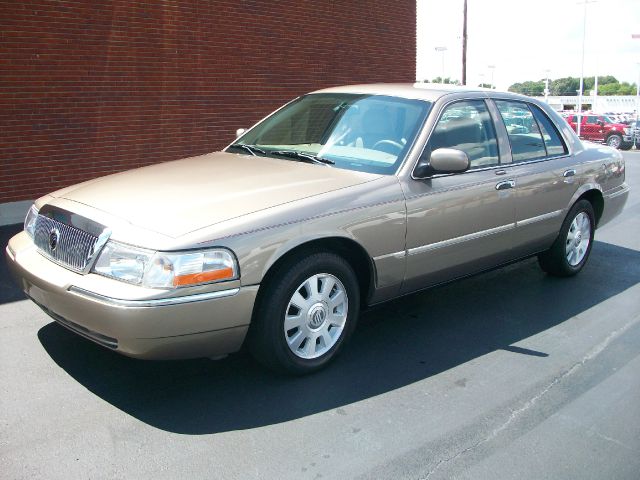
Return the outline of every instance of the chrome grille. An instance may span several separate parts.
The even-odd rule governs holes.
[[[43,255],[60,264],[68,268],[78,272],[83,272],[89,263],[95,250],[98,241],[98,237],[84,231],[43,215],[38,215],[35,226],[34,241],[39,250]],[[55,236],[57,238],[55,242],[51,238]]]

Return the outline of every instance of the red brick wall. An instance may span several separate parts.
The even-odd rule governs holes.
[[[236,128],[249,126],[279,105],[301,93],[331,85],[378,82],[412,82],[415,77],[415,0],[242,1],[169,0],[123,1],[73,0],[47,1],[0,1],[0,203],[34,198],[61,187],[101,175],[143,165],[204,153],[223,147],[233,139]]]

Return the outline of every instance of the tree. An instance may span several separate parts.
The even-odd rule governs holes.
[[[551,81],[550,86],[550,94],[558,96],[559,95],[577,95],[577,91],[579,88],[579,79],[571,77],[566,77]]]
[[[442,78],[442,77],[439,76],[431,80],[431,83],[440,83],[456,85],[460,85],[460,81],[454,79],[453,81],[450,77],[448,77],[444,78],[444,82]]]
[[[509,87],[508,91],[522,94],[532,96],[541,96],[544,92],[544,82],[545,81],[541,80],[536,82],[530,81],[523,82],[514,84]]]
[[[605,76],[598,76],[598,94],[603,96],[616,95],[634,95],[636,92],[636,84],[630,84],[627,82],[620,83],[614,76],[609,75]],[[550,94],[556,96],[577,96],[580,82],[578,78],[568,77],[552,80],[549,85]],[[538,81],[527,81],[511,85],[508,90],[512,92],[519,93],[531,96],[542,96],[544,93],[544,80]],[[583,94],[587,95],[595,88],[595,77],[584,77],[583,82]]]

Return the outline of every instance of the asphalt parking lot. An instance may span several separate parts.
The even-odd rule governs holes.
[[[76,336],[53,322],[13,286],[0,260],[0,479],[73,478],[368,479],[503,479],[640,479],[640,151],[625,152],[631,195],[623,215],[598,231],[589,263],[577,278],[559,279],[545,276],[534,259],[386,304],[365,314],[348,349],[329,369],[305,378],[279,377],[261,368],[244,352],[220,361],[147,362],[124,358]],[[20,226],[0,228],[0,247],[4,245]]]

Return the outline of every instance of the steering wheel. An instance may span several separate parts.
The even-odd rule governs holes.
[[[378,149],[377,147],[385,145],[393,147],[398,150],[396,151],[398,152],[388,152],[388,150],[381,150],[391,154],[395,153],[399,153],[403,150],[404,146],[400,143],[393,140],[388,139],[384,139],[376,142],[372,147],[372,149]]]

